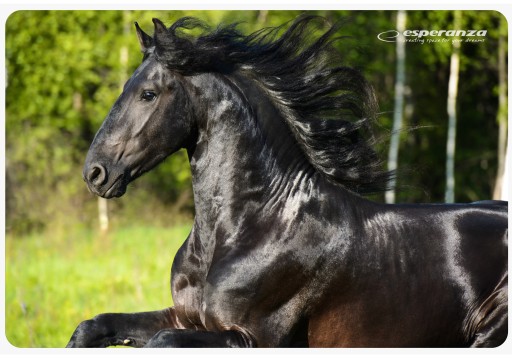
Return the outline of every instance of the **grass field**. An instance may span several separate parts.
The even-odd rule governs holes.
[[[90,231],[55,236],[41,235],[14,238],[6,235],[6,336],[10,343],[17,347],[64,347],[78,323],[99,313],[108,312],[132,312],[161,309],[172,304],[169,281],[170,269],[174,255],[190,231],[190,225],[182,225],[171,228],[133,227],[114,230],[105,235]]]

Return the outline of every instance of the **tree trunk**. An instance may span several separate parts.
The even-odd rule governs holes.
[[[493,194],[493,199],[502,199],[504,192],[510,191],[510,181],[504,181],[507,152],[507,120],[508,116],[507,105],[507,93],[506,42],[507,25],[505,20],[501,17],[500,22],[500,34],[498,42],[498,73],[499,83],[498,87],[499,97],[499,107],[497,116],[497,120],[499,127],[498,148],[498,164],[495,184]]]
[[[446,162],[446,179],[445,202],[448,203],[453,203],[455,196],[455,182],[454,167],[456,143],[456,134],[457,116],[456,109],[458,90],[459,69],[460,55],[460,44],[459,37],[455,37],[453,40],[452,51],[450,62],[450,74],[448,88],[448,99],[447,103],[448,123],[447,149]],[[454,13],[454,29],[459,29],[460,25],[461,11],[457,9]]]
[[[98,196],[98,215],[100,230],[103,234],[109,231],[109,224],[108,203],[107,199],[102,198]],[[127,45],[123,45],[120,49],[119,56],[120,65],[119,70],[119,86],[121,92],[127,79],[128,59],[128,49]],[[123,34],[125,38],[130,34],[130,23],[129,19],[130,11],[126,9],[123,13]],[[122,42],[126,44],[126,40]]]
[[[510,145],[508,145],[506,151],[504,168],[503,183],[500,199],[502,200],[509,201],[511,197],[512,183],[512,179],[510,169],[510,157],[511,159],[510,152]]]
[[[259,10],[258,12],[258,16],[257,21],[259,25],[265,25],[267,21],[268,14],[268,10]]]
[[[405,42],[398,36],[396,44],[396,74],[395,87],[394,110],[393,126],[389,151],[388,156],[388,170],[392,171],[396,171],[398,164],[399,143],[402,124],[404,101],[405,75]],[[397,14],[397,26],[396,30],[401,34],[405,30],[406,20],[406,11],[400,10]],[[390,189],[385,194],[386,203],[394,203],[396,194],[395,192],[396,180],[394,177],[390,183]]]

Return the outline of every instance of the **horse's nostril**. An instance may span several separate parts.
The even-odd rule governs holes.
[[[106,173],[106,169],[102,166],[98,164],[94,164],[96,165],[92,165],[89,171],[87,176],[87,180],[91,183],[97,185],[101,185],[106,181],[107,177]]]

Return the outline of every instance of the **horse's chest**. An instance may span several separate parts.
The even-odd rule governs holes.
[[[248,296],[241,287],[235,288],[236,284],[246,287],[250,286],[250,281],[246,273],[239,271],[235,273],[220,269],[218,267],[212,268],[212,263],[198,262],[194,264],[189,263],[195,259],[186,250],[183,254],[184,260],[173,265],[171,284],[174,304],[179,318],[186,328],[215,329],[225,325],[230,321],[234,311],[241,312],[242,307],[233,301],[241,299],[247,301]],[[245,277],[244,281],[239,277]]]
[[[209,329],[214,329],[231,324],[235,324],[239,315],[245,314],[250,306],[254,293],[250,293],[250,285],[233,277],[226,277],[226,282],[222,283],[215,281],[213,282],[206,278],[202,280],[195,281],[190,279],[186,274],[177,274],[177,286],[182,286],[174,290],[173,295],[173,300],[179,315],[187,321],[191,323],[195,326],[200,326]],[[197,274],[191,274],[192,278]]]
[[[209,330],[218,330],[233,326],[250,326],[254,319],[253,315],[262,314],[280,316],[279,320],[283,321],[283,326],[292,325],[302,310],[299,306],[299,301],[294,298],[304,282],[304,267],[291,261],[286,265],[286,259],[282,254],[272,258],[270,254],[261,255],[254,253],[241,258],[230,260],[220,260],[208,265],[190,265],[189,253],[185,251],[179,264],[173,266],[173,298],[177,314],[184,325],[191,328],[205,328]]]
[[[203,281],[197,279],[197,275],[189,275],[184,272],[175,272],[173,267],[172,283],[172,293],[174,304],[178,317],[185,328],[201,328],[204,321],[202,317],[201,312],[203,293]]]

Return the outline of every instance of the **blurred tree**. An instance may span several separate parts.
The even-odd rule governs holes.
[[[459,90],[457,108],[458,114],[455,163],[455,173],[465,173],[456,177],[455,201],[472,201],[491,197],[496,173],[497,155],[495,145],[498,135],[498,127],[495,120],[498,108],[497,103],[497,93],[492,90],[497,87],[497,57],[498,23],[502,15],[494,11],[461,11],[461,26],[465,29],[478,29],[487,30],[487,36],[478,42],[473,38],[468,38],[461,43],[460,55]],[[410,93],[406,95],[406,106],[411,104],[413,111],[406,117],[409,126],[417,129],[408,133],[401,144],[401,152],[400,165],[411,168],[398,177],[398,187],[402,189],[397,195],[397,202],[443,201],[445,186],[445,154],[447,132],[446,111],[446,103],[449,75],[451,46],[449,42],[407,43],[408,59],[406,69]],[[409,29],[448,30],[453,28],[453,11],[408,11]]]
[[[505,18],[501,17],[499,21],[498,59],[498,106],[497,121],[499,126],[498,147],[498,166],[495,185],[493,193],[493,199],[502,199],[503,183],[504,185],[503,178],[505,173],[505,169],[507,146],[508,109],[507,106],[507,73],[506,58],[507,44],[506,40],[507,36],[507,23]]]
[[[451,38],[452,46],[452,52],[450,58],[450,72],[448,84],[448,98],[447,103],[448,123],[448,127],[446,165],[446,179],[445,202],[450,203],[454,202],[455,181],[454,166],[456,142],[457,124],[457,112],[456,108],[457,104],[458,85],[459,75],[460,49],[461,45],[459,36]],[[461,29],[461,10],[454,10],[453,30],[457,30]]]
[[[394,90],[395,94],[394,101],[394,106],[393,123],[388,159],[388,170],[395,172],[398,166],[398,160],[400,133],[402,126],[403,111],[404,107],[405,75],[405,63],[406,59],[405,44],[405,37],[402,35],[406,29],[406,22],[407,16],[404,10],[397,11],[396,30],[401,34],[396,40],[396,74]],[[385,194],[386,203],[395,203],[395,190],[396,182],[394,178],[393,178],[390,185],[390,189]]]

